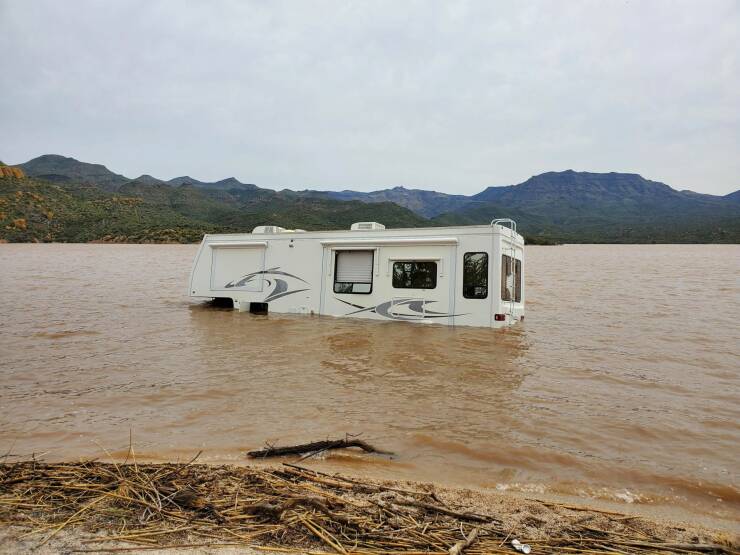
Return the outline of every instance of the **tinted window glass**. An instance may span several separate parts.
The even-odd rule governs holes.
[[[517,259],[512,259],[510,256],[502,255],[501,278],[501,300],[508,301],[521,302],[521,261]]]
[[[471,299],[485,299],[488,295],[488,254],[483,252],[470,252],[464,254],[463,261],[463,297]]]
[[[394,288],[427,289],[432,289],[436,288],[437,278],[437,265],[435,262],[405,261],[403,262],[395,262],[393,265],[393,273],[392,284]]]

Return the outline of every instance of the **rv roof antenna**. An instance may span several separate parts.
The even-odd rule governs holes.
[[[491,221],[490,226],[499,225],[506,223],[510,225],[511,230],[516,233],[516,223],[513,219],[505,218],[498,218],[500,219],[495,219]]]

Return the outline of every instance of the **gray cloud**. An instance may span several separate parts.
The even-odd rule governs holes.
[[[728,1],[566,2],[252,2],[50,1],[0,0],[0,129],[0,159],[14,164],[43,153],[58,153],[100,163],[131,177],[147,172],[166,179],[185,173],[201,179],[236,178],[274,188],[373,189],[401,185],[469,194],[490,185],[515,183],[546,170],[630,171],[683,188],[722,195],[740,187],[740,3]]]

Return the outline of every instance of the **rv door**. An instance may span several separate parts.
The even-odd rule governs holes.
[[[267,242],[241,242],[239,243],[216,243],[210,245],[212,249],[211,286],[211,291],[232,291],[261,292],[264,287],[265,254]]]

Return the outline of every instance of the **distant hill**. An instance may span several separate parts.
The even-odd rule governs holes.
[[[172,186],[165,183],[150,183],[145,180],[132,180],[122,184],[115,193],[90,184],[41,180],[36,178],[0,177],[0,241],[19,242],[82,242],[99,241],[122,242],[198,242],[205,233],[252,231],[255,226],[270,224],[307,229],[347,229],[353,222],[369,218],[386,222],[391,226],[424,225],[427,221],[408,210],[391,203],[380,203],[371,207],[358,201],[335,201],[330,199],[308,198],[271,191],[256,193],[238,188],[229,191],[211,190],[191,185]]]
[[[62,182],[70,182],[95,185],[104,190],[114,190],[127,181],[126,177],[112,172],[102,165],[82,162],[72,158],[51,154],[46,154],[19,165],[28,176],[41,178],[49,181]]]
[[[164,183],[163,181],[156,178],[148,174],[144,174],[128,182],[133,182],[150,185],[156,185]]]
[[[740,190],[739,190],[722,197],[728,201],[733,202],[740,203]]]
[[[380,199],[391,199],[430,219],[431,225],[463,225],[486,224],[496,217],[512,217],[531,241],[591,242],[740,242],[740,191],[722,197],[686,191],[678,191],[663,183],[647,180],[637,174],[576,172],[568,170],[560,172],[549,172],[534,176],[521,184],[489,188],[471,197],[405,189],[400,187],[367,193],[348,191],[327,194],[334,198],[351,198],[373,203]]]
[[[486,224],[496,217],[513,217],[529,243],[576,242],[740,242],[740,190],[723,197],[673,189],[664,183],[647,180],[636,174],[563,171],[542,173],[516,185],[489,187],[476,195],[464,196],[400,187],[369,192],[347,191],[276,191],[241,182],[233,177],[209,183],[185,175],[166,181],[147,174],[131,179],[100,166],[57,155],[44,155],[19,165],[32,178],[21,184],[19,180],[5,179],[0,183],[0,240],[157,240],[193,241],[205,231],[250,231],[255,225],[269,224],[310,229],[345,229],[354,221],[373,220],[395,227]],[[24,200],[27,192],[41,191],[56,203],[55,213],[65,215],[36,229],[34,222],[43,222],[32,202],[20,205],[10,198],[19,191]],[[20,230],[7,222],[25,219],[27,228]]]
[[[392,202],[409,209],[418,214],[427,218],[431,218],[440,214],[457,211],[469,206],[472,202],[470,198],[462,195],[450,195],[434,191],[411,189],[399,186],[394,188],[365,193],[347,190],[338,192],[328,192],[324,193],[330,198],[341,200],[359,200],[365,202]]]
[[[213,189],[227,190],[235,188],[249,190],[256,190],[260,188],[253,184],[246,184],[239,182],[236,178],[232,177],[214,182],[205,182],[194,179],[188,176],[183,176],[167,181],[168,184],[177,186],[187,184],[202,188]]]
[[[205,182],[186,176],[175,178],[166,182],[147,174],[131,179],[111,171],[103,165],[82,162],[73,158],[52,154],[40,156],[17,166],[24,170],[26,175],[54,182],[62,182],[88,184],[93,184],[104,190],[115,191],[125,184],[132,181],[149,184],[167,183],[171,185],[178,185],[189,184],[197,187],[219,189],[229,189],[235,187],[249,189],[257,189],[255,185],[241,183],[233,177],[215,182]]]
[[[484,223],[490,215],[505,207],[512,213],[518,213],[523,225],[533,235],[554,237],[563,241],[621,242],[734,242],[740,240],[740,207],[726,197],[700,194],[688,191],[678,191],[663,183],[647,180],[637,174],[576,172],[568,170],[561,172],[548,172],[531,178],[521,184],[503,187],[491,187],[472,197],[476,204],[438,217],[437,223]]]

